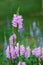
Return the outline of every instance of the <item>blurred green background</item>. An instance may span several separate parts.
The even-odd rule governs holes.
[[[40,28],[42,32],[42,36],[43,34],[43,11],[42,4],[42,0],[0,0],[0,46],[4,41],[4,31],[6,31],[8,37],[8,31],[9,27],[8,29],[6,25],[7,17],[10,21],[11,23],[13,16],[14,13],[16,13],[18,7],[20,7],[20,15],[22,15],[24,20],[23,22],[24,24],[25,29],[29,36],[29,28],[33,21],[36,21]]]
[[[42,10],[42,0],[0,0],[0,19],[4,19],[5,21],[6,17],[12,18],[12,16],[15,12],[16,13],[17,8],[20,6],[20,12],[22,15],[27,17],[27,13],[28,15],[32,13],[39,12]]]

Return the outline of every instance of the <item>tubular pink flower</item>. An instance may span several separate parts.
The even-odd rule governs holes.
[[[29,45],[26,49],[25,56],[27,58],[31,57],[30,56],[30,50]]]
[[[12,26],[17,27],[18,24],[18,29],[21,29],[23,25],[22,26],[22,22],[23,20],[21,15],[18,15],[14,14],[12,22]]]
[[[26,65],[26,62],[22,62],[22,65]]]
[[[6,57],[10,59],[10,56],[13,60],[14,59],[17,57],[16,54],[15,50],[13,46],[9,48],[9,45],[6,50]]]
[[[41,50],[39,46],[38,48],[36,48],[32,50],[32,54],[36,56],[36,57],[40,57],[41,53]]]
[[[8,46],[6,50],[6,57],[9,58],[10,58],[9,46]]]
[[[16,47],[15,45],[15,52],[18,58],[19,56],[19,44],[18,42]]]
[[[13,40],[16,40],[16,34],[14,34],[10,36],[9,41],[10,39],[10,44],[12,45],[14,43]]]
[[[21,45],[20,48],[20,55],[24,55],[25,53],[25,49],[24,45]]]
[[[12,59],[15,59],[16,57],[16,53],[14,48],[13,45],[10,49],[10,51]]]

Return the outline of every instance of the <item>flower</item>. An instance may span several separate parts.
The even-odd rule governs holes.
[[[14,14],[12,22],[12,26],[17,27],[18,24],[18,29],[22,28],[22,22],[23,20],[21,15],[18,15]]]
[[[12,57],[10,58],[15,59],[17,56],[15,50],[16,49],[12,46],[9,47],[9,45],[6,50],[6,57],[8,58]]]
[[[26,65],[26,63],[24,62],[22,62],[22,65]]]
[[[21,45],[20,48],[20,55],[24,55],[25,53],[25,49],[24,45]]]
[[[20,65],[21,62],[19,61],[18,65]]]
[[[9,46],[8,46],[5,52],[6,52],[6,57],[9,58],[10,58],[10,55]]]
[[[9,41],[10,39],[10,41],[11,46],[14,42],[15,39],[16,41],[16,34],[14,34],[10,36]]]
[[[38,46],[39,48],[42,42],[43,45],[42,41],[42,37],[38,37]]]
[[[19,56],[19,43],[17,43],[17,45],[15,47],[15,52],[18,58]]]
[[[36,27],[36,22],[34,20],[33,24],[33,28],[35,31]]]
[[[18,65],[26,65],[26,62],[21,62],[19,61]]]
[[[41,32],[39,28],[36,28],[36,36],[39,36],[37,37],[41,36]]]
[[[36,56],[36,57],[40,57],[41,53],[40,54],[41,51],[39,46],[38,48],[36,48],[32,50],[32,54]]]
[[[4,36],[4,53],[5,51],[6,50],[8,45],[7,42],[6,36]]]
[[[17,16],[18,15],[14,14],[12,22],[12,25],[15,27],[17,27]]]
[[[30,50],[29,45],[26,49],[25,56],[26,58],[30,57]]]
[[[14,47],[12,46],[10,49],[10,51],[12,59],[15,59],[17,57],[16,54]]]

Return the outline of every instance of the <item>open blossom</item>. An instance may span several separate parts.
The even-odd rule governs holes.
[[[9,58],[10,58],[9,46],[8,46],[5,52],[6,52],[6,57]]]
[[[17,43],[17,45],[15,47],[11,45],[9,49],[9,46],[7,47],[6,52],[6,57],[8,58],[12,57],[10,58],[14,59],[18,57],[19,57],[19,43]]]
[[[8,47],[10,46],[8,46],[6,50],[6,57],[8,58],[12,57],[12,59],[15,59],[15,48],[14,50],[13,46]]]
[[[37,48],[36,48],[32,50],[32,54],[36,56],[36,57],[40,57],[41,53],[40,47],[39,47]]]
[[[23,20],[21,15],[18,15],[14,14],[12,22],[12,25],[15,27],[17,27],[18,24],[18,29],[22,28],[22,22]]]
[[[16,34],[14,34],[10,36],[9,41],[10,39],[10,41],[11,46],[14,42],[12,41],[16,40]]]
[[[15,59],[17,57],[16,54],[14,47],[12,46],[10,49],[10,51],[12,59]]]
[[[17,27],[17,16],[18,15],[14,14],[12,22],[12,25],[15,27]]]
[[[24,55],[25,53],[25,49],[24,45],[21,45],[20,48],[20,55]]]
[[[26,49],[25,56],[27,58],[31,57],[30,56],[30,50],[29,45]]]
[[[26,65],[26,62],[21,62],[19,61],[18,65]]]
[[[24,62],[22,62],[22,65],[26,65],[26,63]]]
[[[17,43],[17,45],[15,47],[15,52],[18,58],[19,56],[19,43]]]

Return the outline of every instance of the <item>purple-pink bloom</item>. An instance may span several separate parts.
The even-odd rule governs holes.
[[[28,58],[30,57],[30,48],[29,45],[26,49],[25,53],[25,57]]]
[[[12,57],[10,58],[15,59],[16,57],[16,53],[14,47],[12,45],[9,49],[9,45],[6,50],[6,57],[8,58]]]
[[[22,62],[22,65],[26,65],[26,62]]]
[[[16,40],[16,34],[14,34],[10,36],[9,41],[10,39],[10,44],[12,45],[14,43],[13,40]]]
[[[20,48],[20,55],[24,55],[25,53],[25,49],[24,45],[21,45]]]
[[[17,43],[17,45],[15,47],[15,52],[18,58],[19,56],[19,43]]]
[[[26,65],[26,62],[21,62],[19,61],[18,65]]]
[[[21,29],[23,27],[22,23],[18,25],[18,29]]]
[[[36,56],[36,57],[40,57],[41,53],[40,47],[39,47],[37,48],[36,48],[32,50],[32,54]]]
[[[10,58],[10,55],[9,46],[8,46],[5,52],[6,52],[6,57],[9,58]]]
[[[17,27],[18,24],[18,29],[22,28],[22,22],[23,20],[21,15],[18,15],[14,14],[12,22],[12,26]]]
[[[18,65],[20,65],[22,63],[19,61]]]
[[[13,45],[10,49],[10,51],[12,59],[15,59],[16,57],[16,53],[14,48]]]
[[[18,15],[14,14],[12,22],[12,26],[17,27],[17,16]]]

